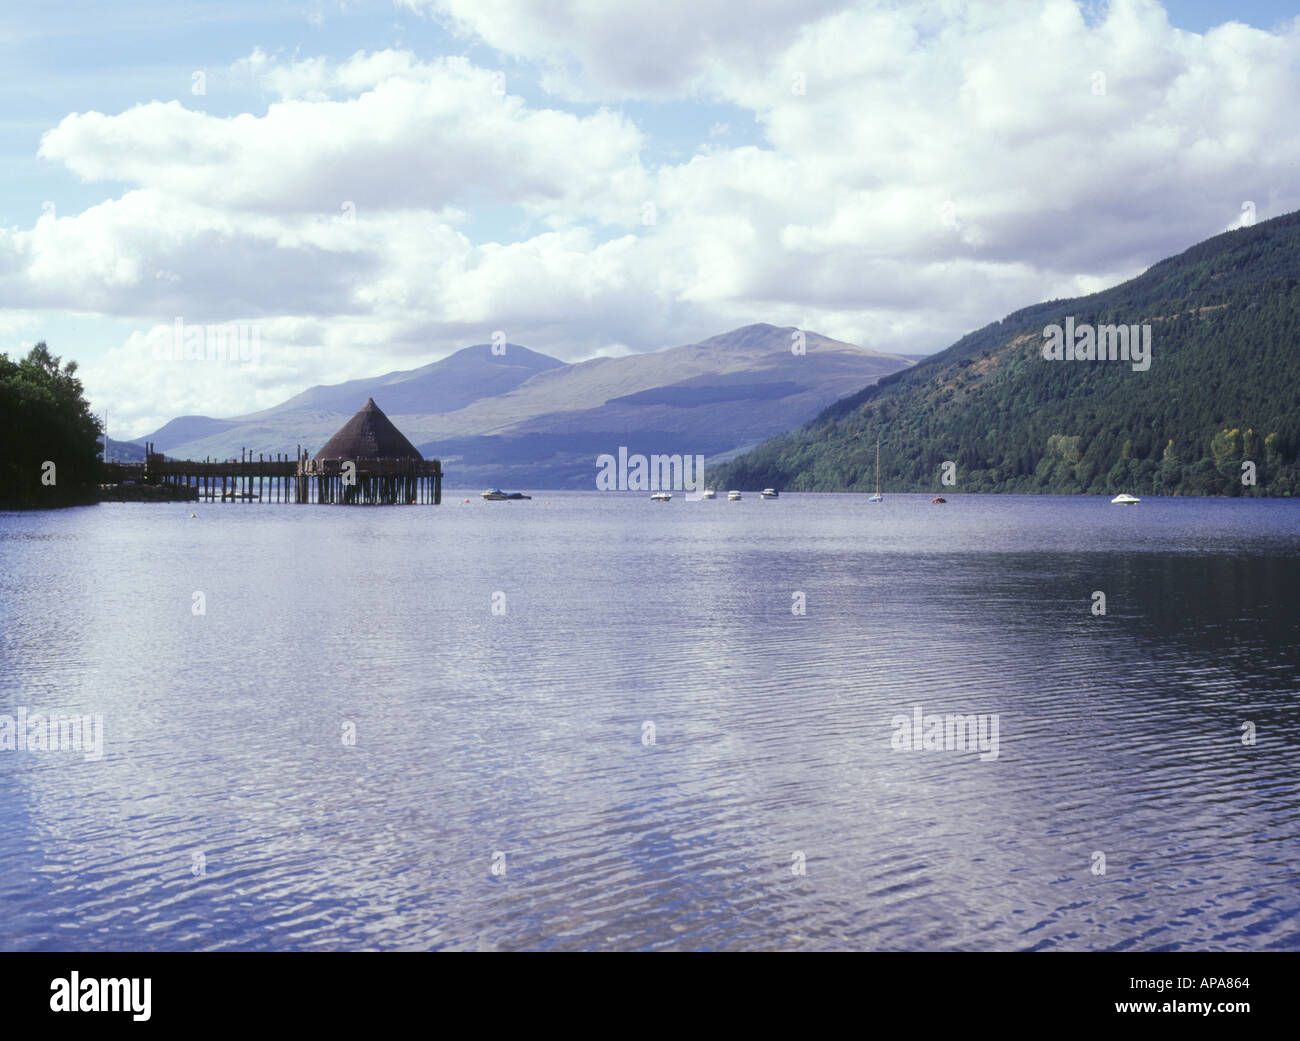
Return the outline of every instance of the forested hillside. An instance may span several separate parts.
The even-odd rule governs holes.
[[[1214,237],[1114,288],[1084,298],[1033,305],[968,335],[946,350],[828,407],[816,419],[710,472],[709,482],[720,487],[831,491],[874,487],[876,442],[880,438],[882,486],[891,491],[939,491],[943,462],[956,462],[954,491],[1159,494],[1172,495],[1294,495],[1300,491],[1300,216],[1296,213]],[[1071,318],[1076,326],[1150,325],[1151,367],[1141,372],[1125,361],[1054,361],[1043,358],[1044,329]],[[1253,464],[1255,484],[1243,483],[1246,462]]]

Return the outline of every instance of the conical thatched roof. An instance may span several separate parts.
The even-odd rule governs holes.
[[[376,405],[373,398],[369,398],[363,407],[338,431],[313,458],[317,460],[339,460],[423,458],[419,452]]]

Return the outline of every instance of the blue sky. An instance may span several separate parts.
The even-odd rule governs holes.
[[[113,432],[138,437],[180,412],[232,415],[271,405],[307,386],[423,364],[506,328],[513,341],[567,359],[686,343],[754,320],[793,324],[882,350],[924,354],[1021,305],[1108,285],[1237,221],[1248,202],[1261,219],[1296,208],[1294,106],[1300,58],[1296,11],[1284,3],[1123,0],[1107,5],[1035,0],[1013,5],[947,0],[911,4],[760,0],[742,9],[709,1],[581,5],[578,0],[404,0],[398,3],[46,3],[7,11],[0,27],[0,158],[0,350],[21,351],[39,339],[80,362],[92,402],[121,418]],[[192,322],[258,322],[266,345],[259,366],[160,372],[148,338],[179,315]],[[1034,171],[1041,159],[1086,155],[1061,177]]]
[[[599,102],[580,103],[546,94],[529,62],[503,58],[491,48],[432,19],[390,2],[270,4],[240,2],[135,4],[107,10],[102,3],[54,1],[11,12],[1,42],[8,74],[0,85],[0,125],[6,189],[0,201],[0,226],[29,224],[44,202],[57,199],[60,208],[82,209],[128,189],[127,183],[85,182],[58,166],[35,156],[42,134],[71,112],[94,110],[111,114],[150,100],[173,100],[220,117],[263,111],[274,98],[254,83],[226,71],[255,47],[282,56],[346,58],[356,52],[406,48],[422,56],[463,55],[482,66],[504,71],[510,94],[519,94],[531,104],[584,114],[601,107]],[[687,102],[626,101],[621,107],[646,132],[646,160],[653,163],[686,160],[720,123],[725,125],[728,143],[759,143],[762,136],[750,113],[735,106],[695,98]],[[478,214],[472,227],[477,239],[499,238],[518,226],[520,213],[506,206],[497,212]],[[193,74],[202,71],[207,78],[205,95],[193,94]]]

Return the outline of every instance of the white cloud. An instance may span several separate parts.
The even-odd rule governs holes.
[[[271,104],[264,116],[219,117],[183,107],[179,102],[149,102],[112,117],[96,112],[69,115],[42,138],[39,156],[62,163],[85,180],[120,180],[225,211],[336,213],[345,200],[367,209],[438,208],[469,199],[481,204],[506,201],[542,212],[628,220],[644,195],[644,176],[637,163],[641,135],[627,119],[607,109],[582,118],[552,109],[528,109],[517,96],[497,94],[493,73],[453,57],[421,65],[405,54],[359,55],[335,68],[316,58],[286,67],[262,57],[247,60],[277,89],[315,95],[304,86],[310,82],[358,94],[339,100],[305,100],[296,96]]]
[[[682,343],[755,320],[794,325],[890,351],[929,352],[1021,305],[1097,289],[1238,221],[1248,199],[1261,219],[1300,206],[1292,99],[1300,95],[1300,33],[1294,24],[1273,34],[1231,23],[1200,36],[1175,30],[1153,0],[1113,0],[1103,18],[1086,21],[1070,0],[1001,4],[939,0],[914,4],[755,4],[740,19],[717,4],[545,6],[513,1],[418,3],[520,61],[536,62],[557,89],[602,100],[706,96],[752,114],[766,134],[762,146],[732,145],[715,121],[701,152],[683,163],[646,164],[646,135],[618,108],[560,111],[497,92],[496,71],[459,58],[421,59],[406,51],[361,52],[342,61],[281,59],[256,49],[234,70],[278,98],[262,113],[222,117],[156,101],[115,114],[70,114],[44,136],[40,154],[89,180],[126,181],[131,190],[77,214],[44,217],[31,229],[0,229],[0,307],[91,312],[137,320],[142,334],[159,321],[261,321],[267,330],[260,375],[215,370],[190,386],[143,367],[131,344],[86,372],[93,394],[136,401],[118,413],[248,412],[313,384],[414,366],[504,329],[511,340],[568,359]],[[545,231],[519,238],[468,232],[480,219],[519,210]]]
[[[597,0],[400,0],[403,6],[435,16],[511,58],[537,63],[545,70],[544,84],[553,92],[576,98],[674,97],[710,91],[714,69],[723,66],[764,65],[789,46],[804,25],[847,4],[849,0],[751,0],[740,6],[732,0],[659,0],[653,3],[615,3]]]

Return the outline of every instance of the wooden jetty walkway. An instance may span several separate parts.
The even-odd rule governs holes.
[[[112,486],[151,485],[171,488],[174,498],[216,501],[369,504],[441,504],[442,469],[439,459],[426,460],[371,399],[312,457],[298,445],[294,461],[280,453],[271,458],[242,449],[239,462],[168,460],[146,442],[144,463],[103,463],[103,484]]]
[[[344,460],[309,458],[299,447],[295,460],[279,454],[269,458],[243,450],[239,461],[210,461],[170,460],[147,444],[145,463],[104,463],[102,482],[108,484],[157,484],[193,489],[198,500],[248,502],[342,504],[441,504],[442,476],[441,461],[405,458]]]

